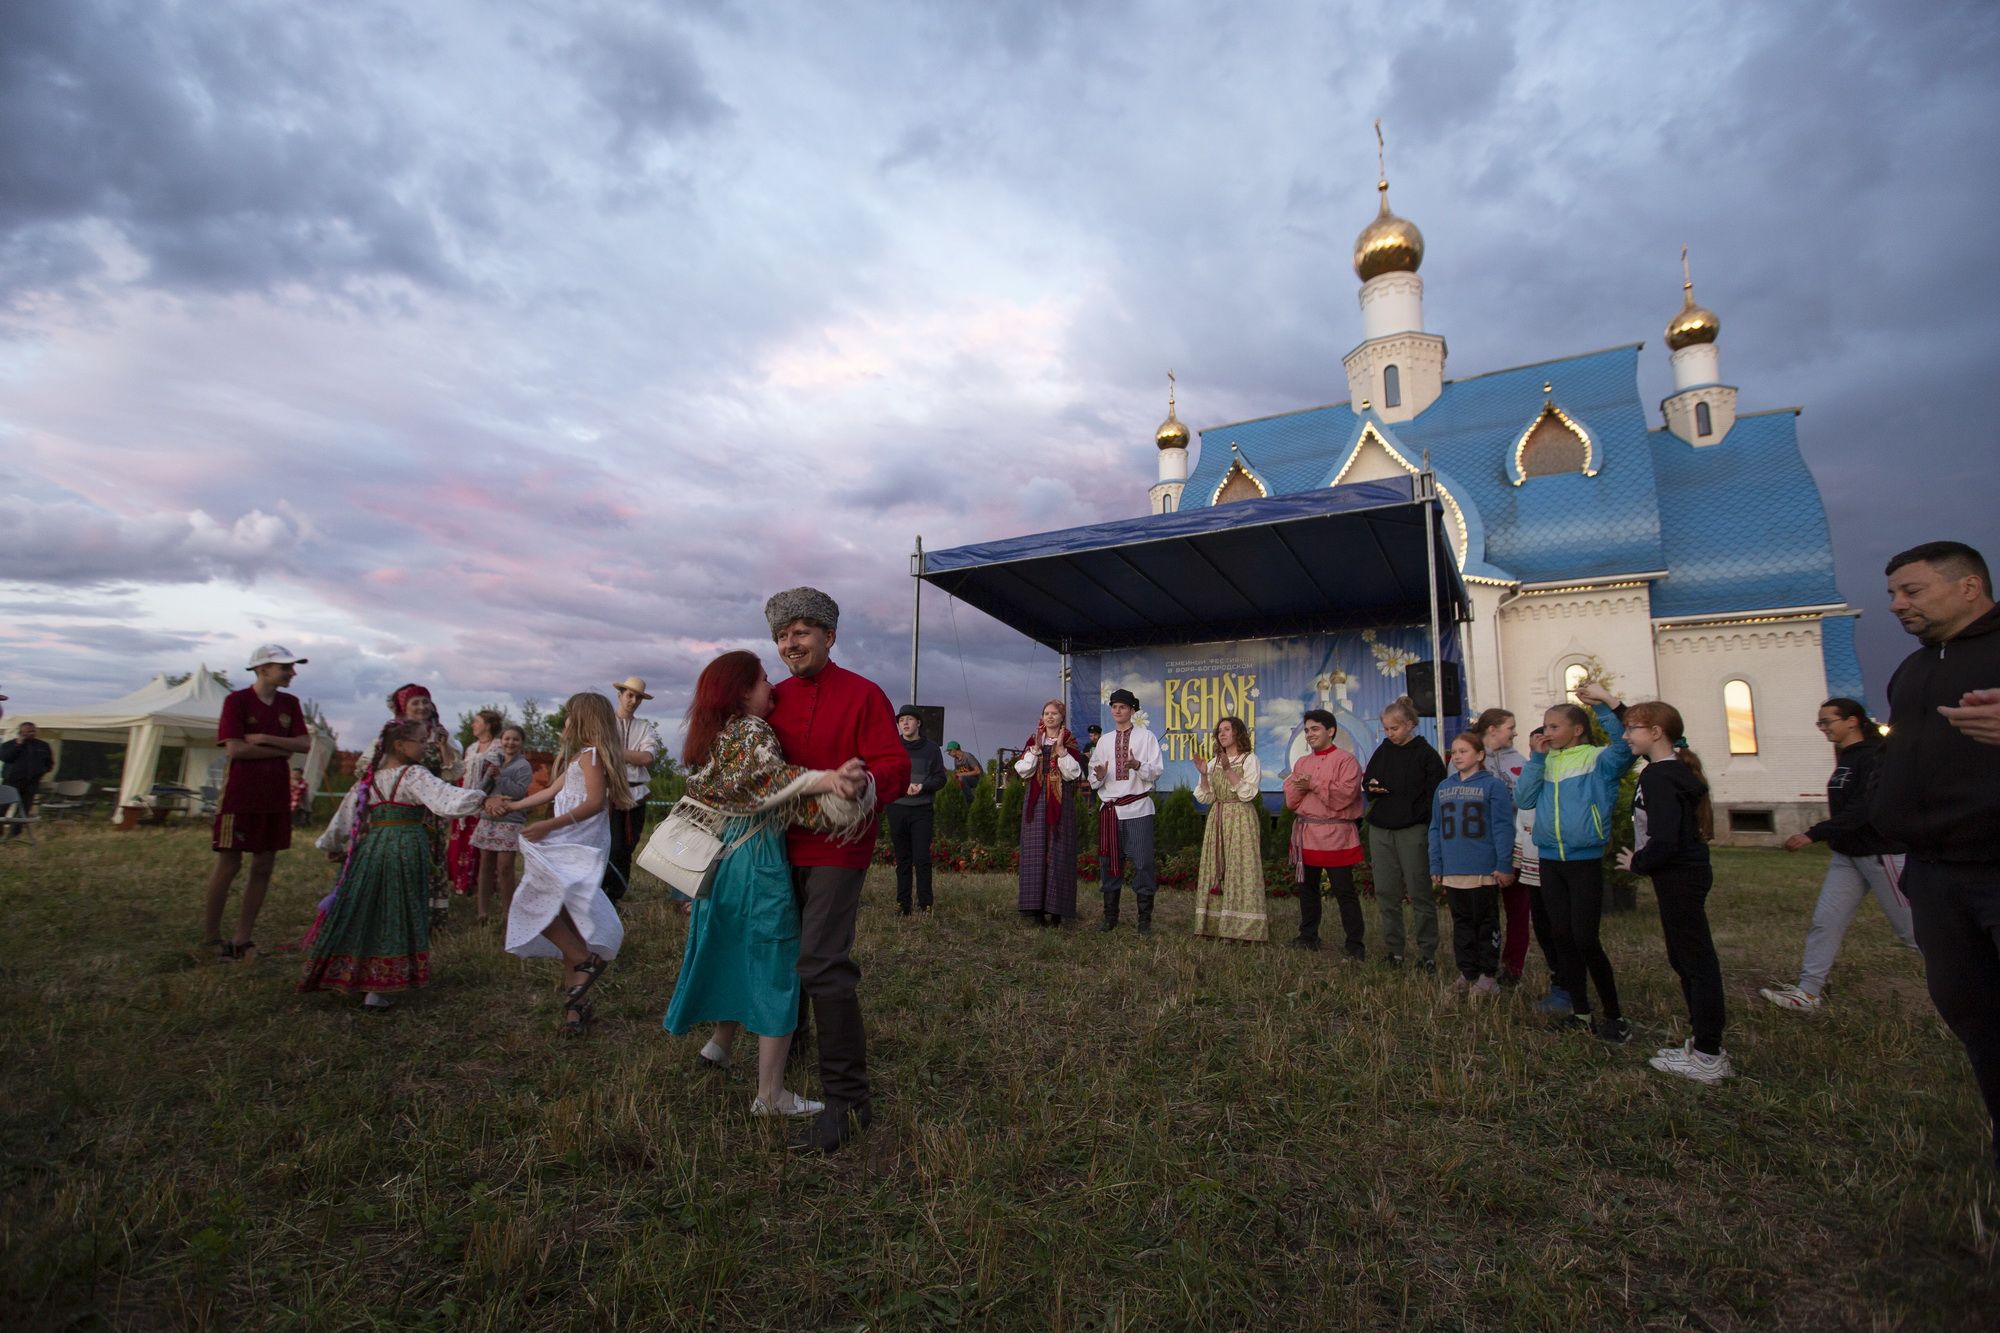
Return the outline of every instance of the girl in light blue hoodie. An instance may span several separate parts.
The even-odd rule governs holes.
[[[1588,744],[1590,718],[1579,705],[1564,703],[1547,709],[1542,735],[1517,780],[1515,796],[1518,806],[1535,809],[1534,839],[1540,856],[1541,888],[1556,944],[1556,984],[1567,994],[1571,1012],[1564,1020],[1616,1044],[1630,1039],[1630,1025],[1622,1016],[1613,971],[1599,937],[1603,898],[1603,856],[1610,839],[1620,780],[1634,763],[1634,754],[1624,739],[1618,701],[1598,684],[1588,683],[1577,689],[1577,697],[1591,704],[1612,743],[1601,747]],[[1592,1023],[1589,983],[1595,983],[1604,1014]]]

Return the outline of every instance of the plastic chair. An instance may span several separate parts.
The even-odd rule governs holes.
[[[40,805],[41,813],[51,817],[83,809],[91,785],[85,780],[66,780],[52,784],[51,791],[55,799],[43,800]]]
[[[17,814],[21,800],[19,791],[12,786],[0,785],[0,808],[11,812],[4,816],[0,816],[0,843],[12,842],[16,832],[24,832],[28,845],[35,845],[34,825],[41,821],[39,816]]]

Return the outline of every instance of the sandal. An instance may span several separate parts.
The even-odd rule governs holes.
[[[611,960],[602,957],[592,952],[587,955],[586,959],[570,970],[583,975],[587,979],[568,990],[572,999],[580,998],[594,986],[608,968]]]
[[[580,986],[566,991],[566,1001],[559,1031],[565,1038],[579,1038],[584,1036],[594,1016],[594,1005],[582,997],[581,992],[588,987]]]
[[[218,937],[205,942],[201,947],[204,951],[211,951],[212,961],[233,961],[235,956],[232,944],[228,941]]]

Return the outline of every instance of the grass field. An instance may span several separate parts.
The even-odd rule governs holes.
[[[751,1081],[696,1073],[696,1038],[662,1033],[682,932],[655,892],[629,903],[627,949],[600,989],[598,1030],[582,1045],[557,1042],[553,968],[513,960],[465,914],[434,942],[434,987],[385,1018],[294,989],[294,955],[231,967],[195,961],[204,834],[69,828],[0,852],[0,1114],[5,1174],[0,1183],[0,1327],[21,1328],[1015,1328],[1992,1327],[2000,1195],[1983,1151],[1986,1129],[1961,1052],[1927,1007],[1918,964],[1864,905],[1819,1016],[1764,1006],[1755,987],[1792,975],[1823,858],[1723,851],[1712,905],[1730,1000],[1735,1081],[1713,1090],[1652,1074],[1644,1058],[1686,1031],[1648,897],[1607,931],[1638,1038],[1625,1049],[1544,1031],[1516,995],[1482,1008],[1451,1002],[1439,982],[1284,949],[1194,941],[1187,894],[1164,896],[1156,936],[1022,930],[1004,877],[945,877],[932,918],[900,921],[886,871],[871,874],[859,941],[879,1114],[861,1146],[825,1162],[790,1157],[778,1128],[748,1118]],[[308,850],[285,855],[258,937],[267,947],[299,935],[326,886],[326,863]],[[1296,905],[1277,902],[1272,934],[1290,936]]]

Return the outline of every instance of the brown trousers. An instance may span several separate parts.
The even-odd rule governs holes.
[[[802,989],[802,1006],[809,1004],[816,1029],[820,1082],[830,1107],[867,1112],[871,1103],[866,1067],[866,1040],[857,990],[861,972],[852,955],[859,906],[866,869],[818,866],[793,869],[793,892],[800,911],[800,945],[797,969]]]

